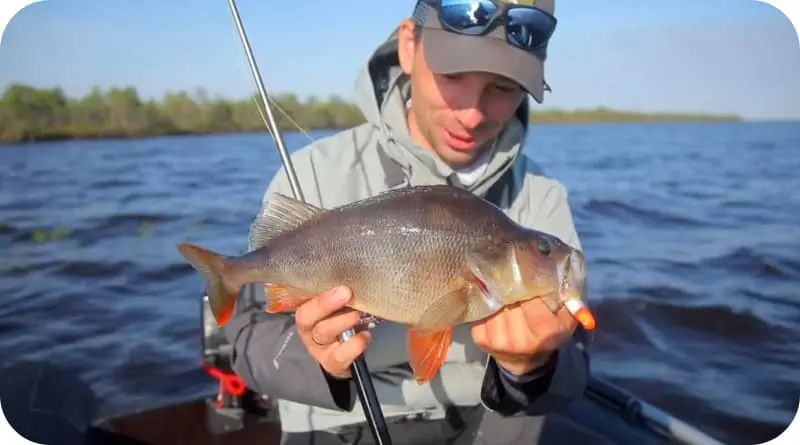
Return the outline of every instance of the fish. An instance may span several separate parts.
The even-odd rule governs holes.
[[[553,235],[518,224],[497,206],[467,190],[449,185],[429,185],[399,188],[327,210],[278,193],[272,194],[252,223],[250,239],[251,251],[238,256],[228,256],[188,243],[178,244],[179,253],[207,280],[210,307],[219,326],[226,324],[231,318],[240,288],[249,283],[264,283],[267,298],[266,311],[270,313],[292,312],[321,292],[340,285],[347,285],[354,292],[349,307],[380,319],[406,325],[409,363],[419,384],[431,381],[445,361],[455,326],[482,320],[510,305],[540,297],[554,313],[563,306],[568,306],[585,328],[594,329],[594,318],[585,302],[586,263],[583,253]]]

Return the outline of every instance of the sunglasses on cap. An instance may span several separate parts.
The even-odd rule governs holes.
[[[526,51],[533,51],[545,46],[555,31],[557,20],[553,15],[536,7],[516,4],[495,0],[421,0],[437,10],[442,27],[447,30],[464,35],[478,36],[487,34],[499,26],[504,26],[508,43]]]

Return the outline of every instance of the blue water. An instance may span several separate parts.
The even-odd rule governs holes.
[[[569,187],[575,216],[590,265],[590,292],[599,325],[595,338],[593,370],[723,440],[746,445],[775,438],[791,421],[800,396],[800,226],[800,124],[753,123],[745,124],[683,124],[538,126],[531,133],[526,151]],[[5,362],[22,358],[54,360],[81,373],[105,402],[104,414],[162,404],[210,394],[217,386],[200,368],[199,298],[205,286],[201,278],[179,255],[174,245],[186,239],[223,252],[238,253],[245,249],[249,225],[268,182],[280,163],[268,135],[226,135],[220,136],[155,138],[130,141],[75,141],[0,148],[0,356]],[[308,142],[305,135],[289,133],[284,138],[292,150]]]

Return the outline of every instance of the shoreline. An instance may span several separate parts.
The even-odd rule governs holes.
[[[85,129],[79,132],[57,130],[46,132],[30,132],[25,138],[13,139],[0,139],[0,147],[14,145],[25,145],[52,142],[113,140],[123,141],[165,137],[234,135],[239,134],[270,134],[266,129],[175,130],[144,129],[137,131],[98,128],[96,129]],[[663,115],[628,113],[621,113],[613,117],[592,113],[570,111],[563,113],[536,112],[532,114],[530,123],[532,127],[541,126],[606,125],[676,124],[753,123],[763,122],[746,120],[733,116],[705,116]],[[343,131],[351,127],[334,128],[328,127],[304,129],[305,132],[323,131]],[[293,127],[281,128],[283,133],[301,133],[301,131]],[[762,121],[779,123],[785,121]]]
[[[0,99],[0,145],[25,144],[40,142],[106,140],[128,140],[169,136],[267,133],[255,95],[250,100],[211,97],[200,89],[192,94],[185,91],[168,92],[160,99],[143,99],[134,87],[127,86],[104,89],[97,87],[82,97],[68,97],[59,86],[44,88],[17,83],[9,86]],[[296,131],[343,130],[363,124],[366,120],[354,103],[335,95],[324,99],[312,97],[301,99],[291,93],[272,95],[272,102],[277,110],[276,120],[280,130],[288,132]],[[599,106],[594,108],[574,109],[542,109],[530,112],[529,119],[531,125],[566,125],[611,124],[741,122],[745,120],[734,114],[713,114],[697,112],[650,112],[610,108]]]

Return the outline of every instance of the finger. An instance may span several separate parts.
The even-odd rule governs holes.
[[[331,349],[325,361],[327,366],[326,369],[331,373],[335,375],[348,375],[350,366],[357,357],[364,353],[371,340],[371,333],[368,331],[362,331],[357,334],[345,342],[337,345]]]
[[[578,322],[575,318],[569,311],[566,307],[562,307],[556,315],[561,325],[561,329],[566,335],[570,335],[574,332],[578,325]]]
[[[522,307],[517,306],[507,310],[505,315],[506,329],[506,334],[509,341],[509,352],[517,353],[518,352],[527,352],[537,341],[538,336],[535,333],[532,326],[530,326],[526,318],[526,315]]]
[[[295,322],[298,330],[306,333],[310,333],[314,326],[321,320],[331,315],[343,307],[350,301],[352,294],[349,288],[342,286],[326,291],[313,298],[298,309],[295,315]]]
[[[486,322],[486,340],[490,349],[497,351],[507,351],[510,346],[507,331],[507,325],[506,318],[508,309],[504,308],[491,319]]]
[[[320,343],[327,345],[335,342],[340,335],[345,331],[349,329],[354,328],[361,323],[361,316],[359,312],[348,308],[345,308],[327,318],[322,319],[313,327],[311,332],[314,338]]]
[[[572,330],[577,323],[569,312],[563,306],[557,313],[553,314],[545,302],[538,299],[523,306],[527,322],[531,329],[538,337],[539,343],[548,347],[551,345],[558,345],[571,335]]]
[[[484,320],[479,322],[472,324],[471,329],[471,335],[475,343],[479,346],[483,346],[486,342],[486,321]]]
[[[542,333],[542,327],[551,324],[555,321],[555,315],[550,310],[545,302],[538,298],[536,298],[521,305],[527,325],[537,336],[541,337]]]

